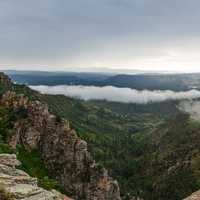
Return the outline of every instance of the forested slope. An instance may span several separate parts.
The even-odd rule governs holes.
[[[149,200],[178,200],[186,197],[200,188],[200,123],[192,120],[189,115],[178,110],[177,106],[179,102],[175,101],[143,105],[131,104],[125,104],[102,101],[83,101],[62,96],[42,95],[30,89],[25,86],[13,85],[12,88],[16,93],[22,93],[33,100],[37,99],[48,104],[51,112],[59,115],[58,122],[63,118],[68,119],[81,138],[87,141],[91,152],[97,162],[109,169],[110,174],[118,180],[121,188],[121,192],[124,199],[129,199],[134,196]],[[13,119],[23,117],[25,112],[15,113],[1,107],[1,117],[0,124],[2,136],[1,137],[1,151],[10,153],[10,150],[6,143],[5,136],[9,132],[4,133],[12,124]],[[40,160],[37,152],[33,152],[28,156],[22,150],[18,152],[24,164],[25,169],[29,169],[30,161],[26,159],[31,156],[35,157],[34,162],[30,166],[34,167]],[[45,171],[41,172],[37,168],[35,172],[41,174],[41,183],[46,187],[58,187],[56,182],[50,177],[46,178]],[[4,92],[5,88],[0,90]]]

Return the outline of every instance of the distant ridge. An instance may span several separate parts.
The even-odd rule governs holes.
[[[97,68],[93,67],[95,68],[68,68],[65,70],[11,70],[13,69],[7,70],[0,70],[6,73],[16,73],[14,74],[21,73],[19,74],[26,73],[49,73],[47,74],[52,73],[88,73],[109,74],[113,75],[120,74],[128,74],[132,75],[137,74],[182,74],[189,73],[189,72],[173,71],[168,71],[150,70],[131,69],[119,69],[101,68]],[[190,73],[194,73],[192,72],[190,72]]]
[[[35,85],[46,85],[50,86],[61,85],[75,85],[98,86],[107,86],[107,85],[119,87],[126,87],[139,90],[164,90],[181,91],[185,91],[193,89],[200,89],[200,73],[194,73],[186,74],[182,73],[178,74],[161,74],[157,73],[123,74],[96,73],[92,72],[93,73],[81,72],[55,72],[33,71],[17,71],[9,70],[4,72],[9,75],[13,81],[20,84]]]

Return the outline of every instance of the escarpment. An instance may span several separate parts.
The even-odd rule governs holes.
[[[32,101],[22,95],[18,95],[14,92],[8,90],[2,97],[0,102],[1,106],[7,107],[15,110],[23,116],[21,118],[16,120],[11,134],[9,138],[9,143],[12,148],[16,148],[17,144],[23,145],[26,151],[39,150],[45,164],[52,176],[63,186],[67,193],[71,194],[71,197],[78,200],[120,200],[119,184],[108,175],[107,170],[97,165],[90,155],[87,150],[87,143],[79,138],[74,130],[70,126],[69,122],[58,117],[52,114],[48,111],[48,106],[38,101]]]

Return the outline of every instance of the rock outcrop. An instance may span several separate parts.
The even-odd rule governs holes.
[[[14,127],[14,132],[10,140],[10,144],[14,149],[17,144],[23,145],[28,151],[36,149],[40,151],[45,164],[51,174],[65,189],[69,193],[71,193],[73,198],[79,200],[120,200],[120,195],[118,183],[111,178],[105,169],[96,164],[94,160],[91,157],[87,150],[87,143],[79,138],[74,130],[70,128],[70,126],[68,122],[59,118],[48,111],[48,106],[38,101],[31,101],[22,95],[17,95],[13,92],[7,92],[1,99],[1,105],[15,109],[19,112],[26,112],[26,117],[23,118],[16,121]]]
[[[23,171],[15,168],[20,165],[20,162],[16,159],[16,155],[12,154],[0,154],[0,199],[13,200],[73,200],[54,190],[50,191],[45,190],[37,186],[37,179],[31,177]]]
[[[188,197],[183,200],[200,200],[200,191],[198,191],[194,193]]]

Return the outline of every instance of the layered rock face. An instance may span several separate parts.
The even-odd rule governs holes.
[[[50,191],[45,190],[37,186],[37,179],[31,177],[23,171],[21,170],[16,169],[15,167],[20,165],[20,162],[16,159],[16,155],[12,154],[0,154],[0,199],[25,200],[73,200],[63,195],[58,192],[54,190]]]
[[[26,117],[15,122],[14,132],[10,140],[10,144],[14,149],[17,144],[22,144],[26,149],[30,151],[35,149],[39,150],[47,167],[51,174],[65,189],[69,193],[71,193],[73,198],[79,200],[120,200],[120,195],[118,183],[108,176],[107,170],[97,165],[90,155],[87,150],[87,143],[79,138],[74,130],[72,129],[67,121],[60,119],[48,112],[48,106],[38,101],[29,101],[29,99],[23,96],[19,96],[12,92],[8,92],[1,98],[1,104],[5,106],[10,107],[19,111],[21,110],[26,111]]]

